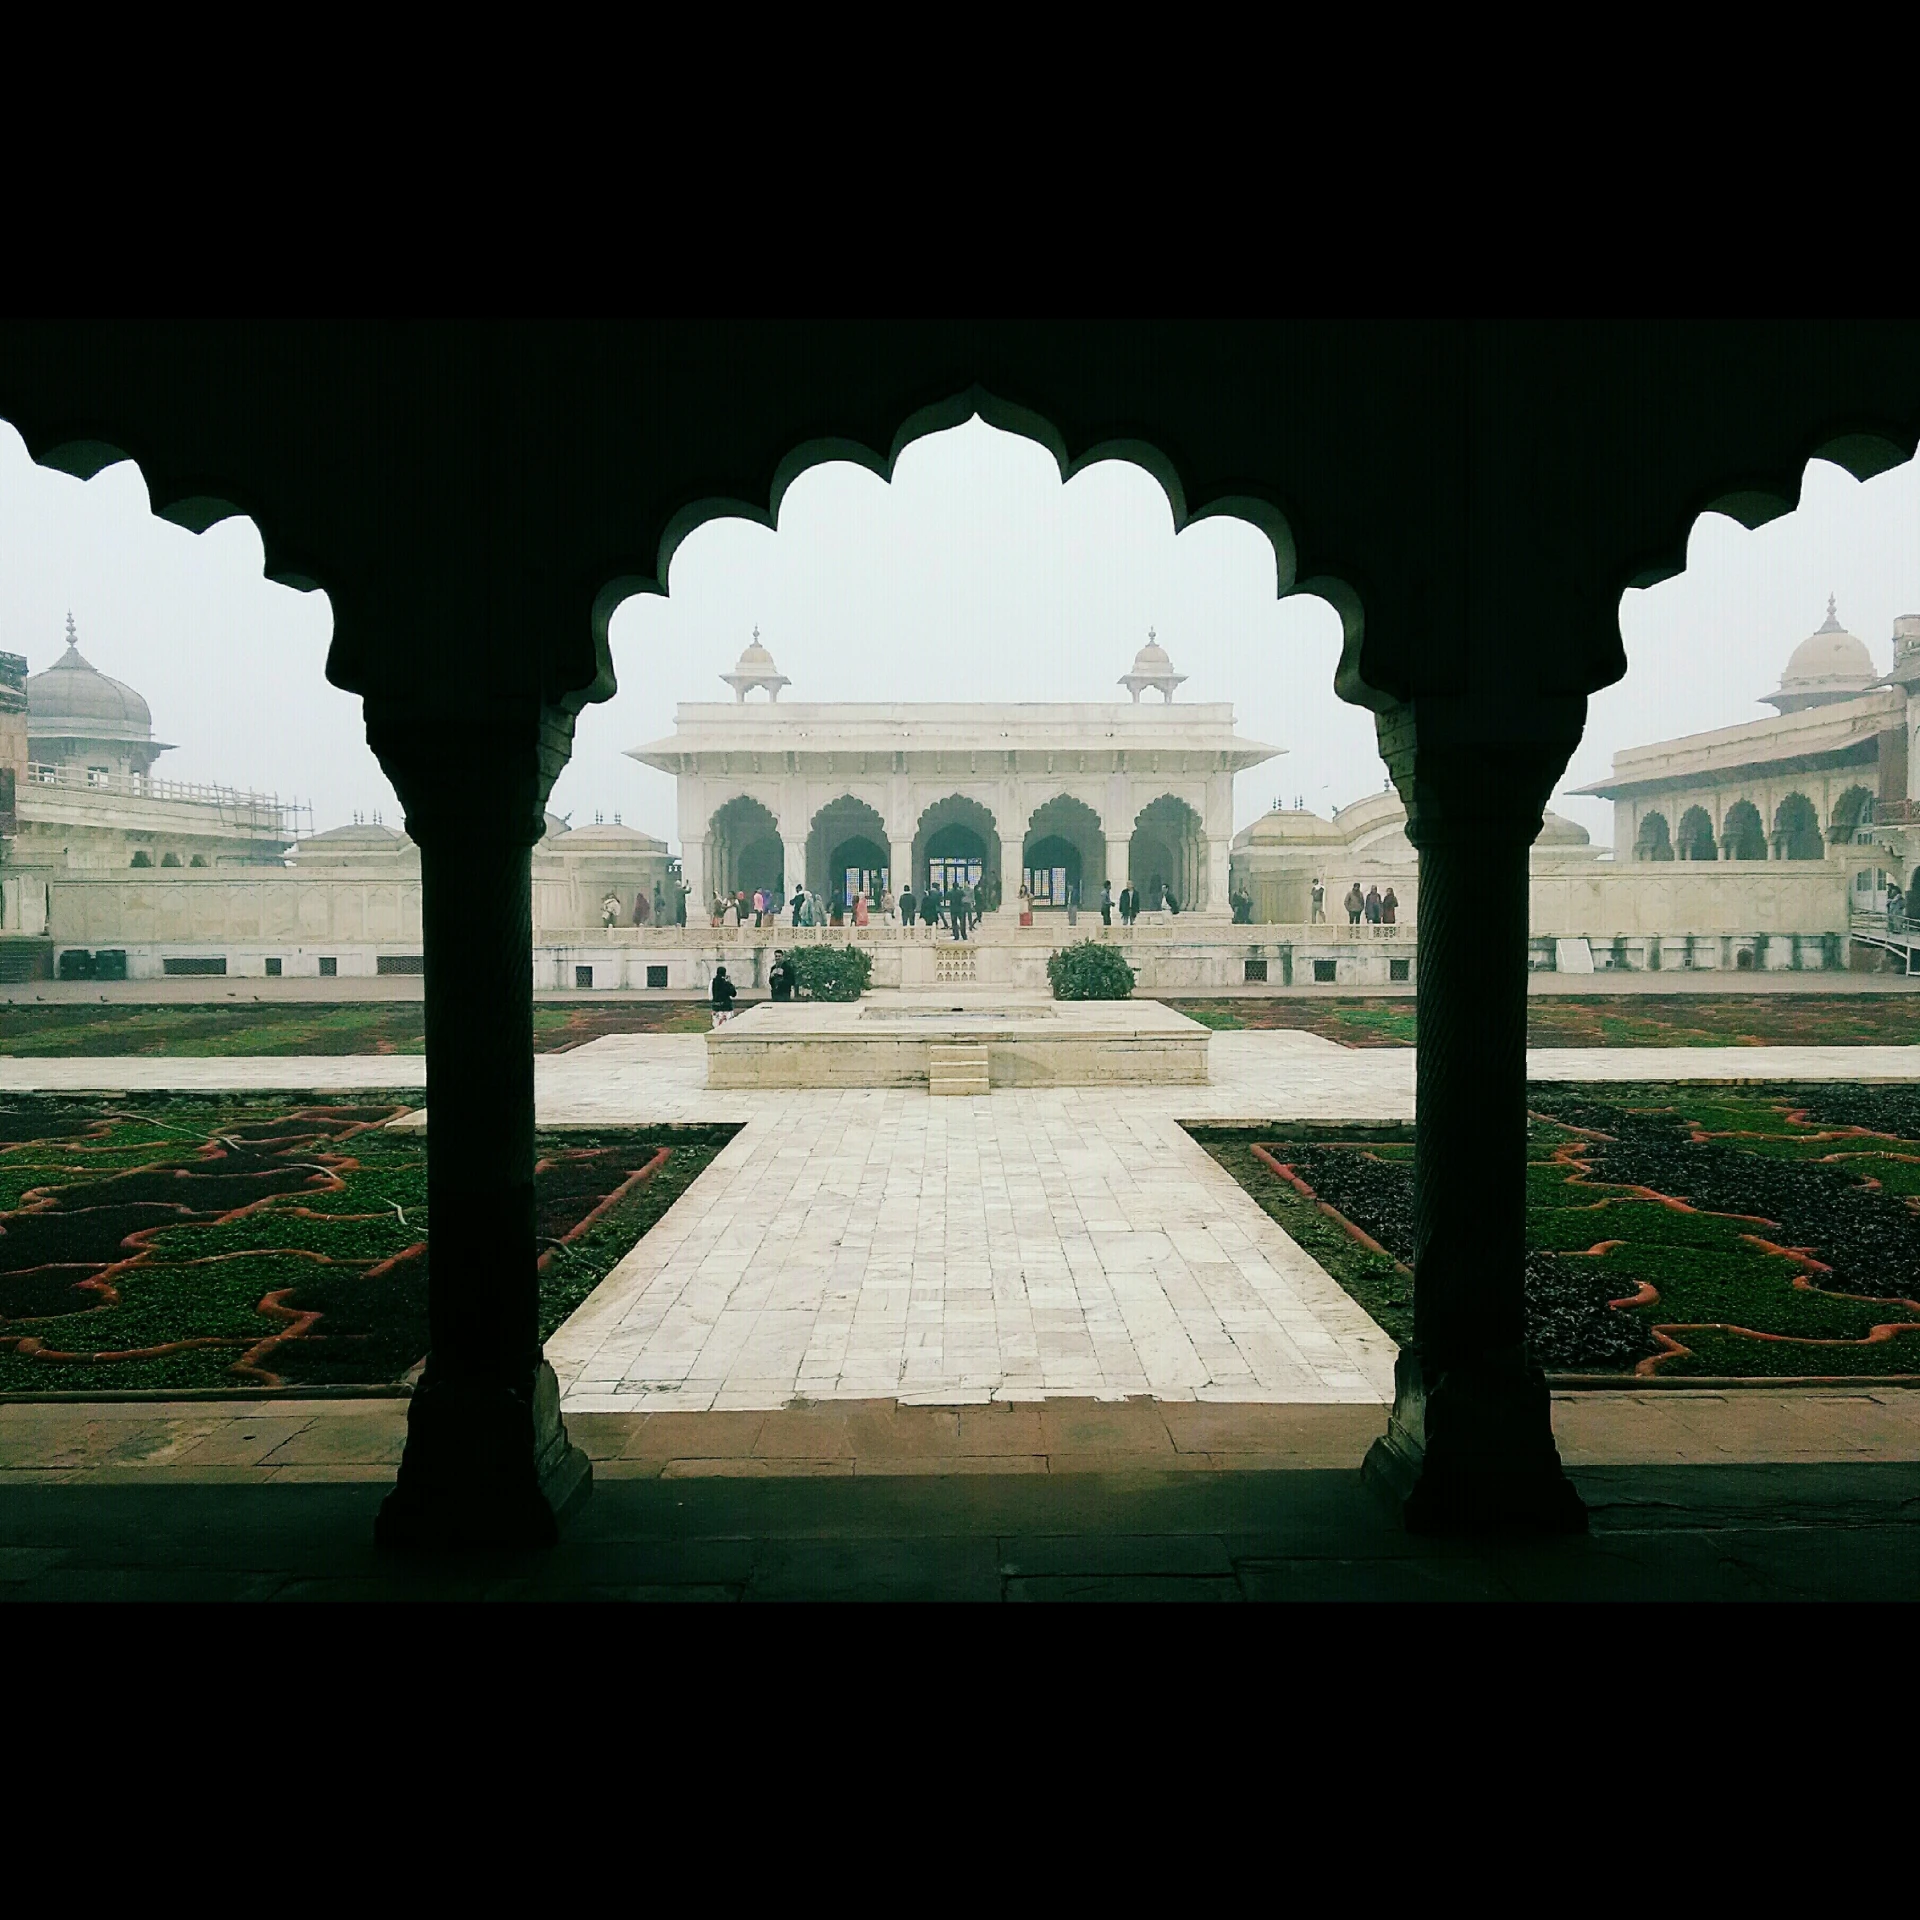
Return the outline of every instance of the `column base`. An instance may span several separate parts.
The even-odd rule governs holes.
[[[1396,1363],[1396,1398],[1387,1433],[1373,1444],[1362,1467],[1363,1479],[1395,1507],[1409,1532],[1441,1536],[1495,1532],[1580,1533],[1588,1528],[1585,1504],[1565,1474],[1552,1436],[1550,1396],[1542,1372],[1519,1347],[1428,1379],[1417,1348],[1403,1347]]]
[[[378,1548],[429,1551],[470,1548],[538,1548],[557,1544],[560,1520],[591,1494],[591,1467],[586,1455],[571,1443],[560,1415],[557,1379],[549,1363],[541,1359],[529,1397],[495,1386],[456,1381],[422,1382],[409,1407],[408,1438],[396,1485],[382,1504],[374,1528]]]

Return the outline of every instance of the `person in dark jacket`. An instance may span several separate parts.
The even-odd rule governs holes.
[[[1381,899],[1380,923],[1390,926],[1395,925],[1398,907],[1397,895],[1390,884]]]
[[[776,1002],[792,1001],[795,981],[794,971],[784,951],[776,951],[768,977],[768,982],[772,1000]]]
[[[722,1024],[729,1016],[738,991],[728,976],[724,965],[718,965],[715,970],[710,989],[710,999],[715,1026]]]
[[[1369,924],[1379,924],[1381,915],[1381,898],[1377,885],[1370,885],[1364,900],[1365,918]]]

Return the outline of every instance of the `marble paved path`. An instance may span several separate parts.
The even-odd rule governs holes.
[[[548,1344],[572,1411],[775,1409],[794,1399],[958,1403],[1063,1397],[1376,1404],[1390,1397],[1392,1345],[1333,1282],[1179,1128],[1180,1119],[1411,1119],[1415,1060],[1411,1049],[1349,1049],[1301,1032],[1216,1033],[1208,1087],[1006,1090],[982,1099],[933,1099],[919,1090],[708,1091],[701,1036],[614,1036],[536,1060],[536,1100],[543,1125],[728,1119],[745,1129]],[[0,1060],[0,1090],[413,1090],[425,1084],[418,1055],[311,1058]],[[1535,1079],[1920,1080],[1920,1047],[1545,1049],[1528,1057]]]
[[[1143,1099],[1188,1118],[1411,1119],[1416,1053],[1408,1048],[1349,1049],[1304,1031],[1216,1032],[1210,1041],[1212,1084],[1204,1087],[1116,1090],[1116,1098]],[[536,1097],[543,1125],[682,1119],[749,1120],[778,1095],[706,1089],[704,1039],[698,1035],[620,1035],[536,1058]],[[423,1091],[425,1060],[417,1054],[344,1056],[206,1057],[135,1056],[85,1059],[0,1058],[0,1091]],[[1918,1046],[1810,1046],[1793,1047],[1533,1049],[1527,1055],[1531,1079],[1920,1082]]]

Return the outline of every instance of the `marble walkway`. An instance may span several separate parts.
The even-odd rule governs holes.
[[[1149,1395],[1160,1401],[1379,1404],[1390,1398],[1393,1344],[1180,1128],[1180,1120],[1411,1119],[1415,1056],[1407,1049],[1349,1049],[1301,1032],[1216,1033],[1208,1087],[1007,1090],[979,1099],[932,1099],[921,1090],[708,1091],[701,1036],[614,1036],[536,1061],[538,1118],[547,1126],[699,1120],[744,1122],[743,1130],[548,1344],[569,1411],[772,1410],[797,1401],[894,1399],[931,1404]],[[0,1060],[0,1091],[279,1090],[411,1092],[425,1083],[419,1056]],[[1920,1080],[1920,1047],[1545,1049],[1528,1057],[1536,1080]]]

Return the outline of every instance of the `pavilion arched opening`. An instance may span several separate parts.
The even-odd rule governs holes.
[[[1188,803],[1173,795],[1163,795],[1143,808],[1137,817],[1129,848],[1129,880],[1149,912],[1162,907],[1169,892],[1181,911],[1196,910],[1204,901],[1206,882],[1206,846],[1201,818]]]
[[[807,843],[807,886],[837,908],[848,907],[857,893],[864,890],[872,903],[890,883],[888,838],[883,817],[871,804],[845,794],[820,809],[814,816]]]
[[[1854,786],[1842,793],[1833,805],[1829,825],[1829,841],[1835,844],[1849,842],[1862,827],[1871,825],[1874,817],[1874,795],[1865,786]]]
[[[1038,807],[1030,817],[1022,851],[1022,882],[1034,904],[1041,906],[1065,906],[1069,894],[1083,904],[1105,879],[1105,847],[1100,818],[1091,806],[1068,795],[1060,795]]]
[[[992,813],[982,804],[964,795],[952,795],[930,805],[921,815],[913,846],[913,872],[916,891],[931,885],[940,888],[966,883],[987,891],[988,901],[980,903],[982,912],[998,905],[1002,895],[1001,842]]]
[[[1634,856],[1637,861],[1670,861],[1675,857],[1670,837],[1668,822],[1664,814],[1654,810],[1642,818],[1636,838]]]
[[[783,891],[784,857],[776,818],[764,804],[748,795],[738,795],[724,804],[709,818],[706,887],[711,895],[722,898],[763,889],[778,897]]]
[[[1819,828],[1817,813],[1811,801],[1803,794],[1795,792],[1785,798],[1775,812],[1773,842],[1776,858],[1788,860],[1819,860],[1825,856],[1825,843]]]
[[[1719,856],[1711,817],[1703,807],[1695,806],[1687,809],[1680,819],[1675,850],[1678,858],[1687,861],[1715,861]]]
[[[1759,812],[1752,802],[1742,799],[1729,807],[1723,821],[1721,839],[1723,857],[1729,860],[1764,860],[1767,856],[1767,840]]]

